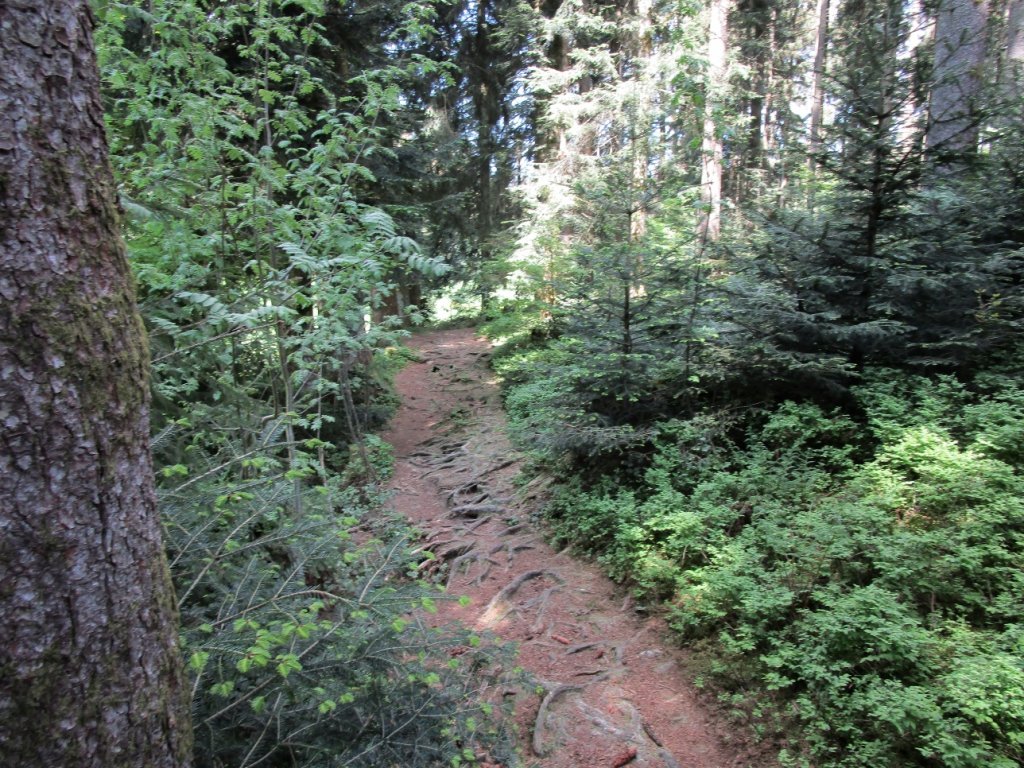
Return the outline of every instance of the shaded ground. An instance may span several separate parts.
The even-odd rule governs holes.
[[[422,361],[409,364],[396,378],[403,403],[384,438],[394,446],[396,457],[392,505],[423,533],[424,546],[437,556],[424,567],[435,571],[454,594],[470,596],[469,605],[444,602],[437,621],[455,621],[519,644],[518,662],[541,686],[503,693],[515,695],[520,748],[526,764],[549,768],[619,768],[625,765],[656,768],[738,768],[759,763],[738,739],[732,746],[682,675],[680,652],[661,640],[666,630],[660,620],[639,618],[619,590],[592,565],[550,549],[528,517],[541,487],[513,488],[519,459],[507,440],[497,385],[487,364],[490,348],[471,328],[418,334],[410,342]]]

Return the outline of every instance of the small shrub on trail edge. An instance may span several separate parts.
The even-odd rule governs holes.
[[[790,402],[744,415],[746,429],[723,428],[712,413],[658,424],[642,469],[613,473],[598,481],[568,480],[547,509],[554,538],[596,558],[642,596],[662,601],[672,627],[695,648],[727,707],[758,731],[782,739],[781,764],[833,768],[940,766],[944,768],[1010,768],[1024,761],[1024,480],[1020,472],[1024,439],[1024,396],[1006,380],[978,395],[948,377],[923,378],[883,370],[854,391],[868,428],[841,413]],[[525,404],[546,383],[510,361],[504,364],[515,376],[508,398],[515,428],[529,432],[540,417]],[[545,436],[527,441],[551,460],[565,448]],[[557,381],[547,389],[549,401],[561,392]],[[551,362],[553,352],[526,353]]]
[[[441,766],[472,752],[497,754],[509,748],[488,704],[477,700],[481,680],[493,674],[495,650],[472,642],[467,631],[430,629],[416,619],[416,611],[433,612],[439,589],[415,579],[415,569],[403,531],[386,522],[375,532],[359,519],[370,509],[359,502],[367,493],[331,484],[304,489],[302,514],[293,511],[294,484],[252,477],[245,490],[219,493],[217,482],[190,487],[185,495],[168,486],[163,492],[169,554],[181,604],[183,649],[192,677],[197,766],[345,766]]]

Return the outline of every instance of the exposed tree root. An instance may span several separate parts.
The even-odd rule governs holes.
[[[564,579],[558,574],[552,571],[538,569],[525,572],[516,577],[515,579],[500,590],[491,600],[488,605],[488,609],[502,602],[506,602],[512,598],[515,594],[527,581],[544,576],[547,576],[557,581],[561,584],[565,583]]]
[[[550,689],[542,701],[535,720],[532,738],[532,748],[535,755],[543,758],[546,754],[543,743],[542,730],[548,710],[559,696],[569,692],[583,689],[584,685],[558,684]]]
[[[475,531],[475,529],[491,521],[493,519],[490,517],[480,517],[474,521],[466,524],[460,529],[469,532]]]
[[[515,464],[519,459],[515,457],[510,458],[503,459],[499,464],[489,467],[481,472],[481,477],[497,472]]]
[[[459,503],[478,503],[491,495],[481,488],[477,478],[473,478],[451,490],[446,497],[446,504],[450,506],[456,505]],[[475,500],[463,499],[459,498],[468,494],[476,494]]]
[[[455,458],[434,466],[426,472],[419,476],[424,479],[440,472],[448,471],[454,474],[459,474],[470,471],[470,468],[465,466],[461,467],[456,466],[457,463]]]
[[[484,567],[481,573],[474,579],[474,583],[479,587],[483,581],[488,576],[492,567],[499,564],[490,558],[479,553],[468,552],[454,559],[450,567],[446,588],[449,588],[455,576],[465,567],[466,573],[476,563],[483,563]]]
[[[543,620],[551,595],[560,590],[560,587],[554,586],[547,589],[537,597],[524,604],[524,608],[531,608],[538,605],[536,618],[531,628],[531,632],[535,634],[541,631],[543,624]]]
[[[593,676],[597,679],[604,679],[604,677],[608,675],[608,670],[603,668],[597,668],[599,669],[587,670],[582,670],[574,673],[574,676],[580,677],[587,676]]]
[[[493,504],[468,504],[456,507],[450,510],[448,514],[451,517],[464,517],[474,519],[486,514],[496,514],[503,511],[503,507]]]
[[[526,582],[539,577],[547,576],[557,581],[561,584],[565,583],[561,576],[551,571],[543,570],[531,570],[521,574],[495,594],[482,612],[480,621],[486,625],[493,624],[503,619],[510,611],[509,602],[516,593]]]
[[[456,561],[464,557],[473,550],[475,544],[470,541],[450,539],[432,546],[431,550],[434,557],[421,562],[417,569],[424,573],[433,573],[440,569],[442,565],[451,560]]]
[[[513,560],[515,553],[522,551],[531,550],[535,548],[532,543],[507,541],[496,545],[491,548],[487,554],[494,555],[503,550],[507,551],[507,557],[509,563]]]

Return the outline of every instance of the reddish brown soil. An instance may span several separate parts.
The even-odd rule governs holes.
[[[518,472],[518,458],[507,438],[496,382],[487,364],[491,346],[470,328],[417,334],[410,343],[421,359],[399,373],[396,384],[403,403],[384,438],[395,447],[396,465],[392,483],[394,509],[407,517],[423,534],[424,545],[436,555],[437,578],[447,579],[451,593],[470,597],[468,606],[446,601],[438,616],[519,644],[518,662],[537,683],[515,693],[519,749],[525,765],[543,768],[618,768],[624,765],[657,768],[737,768],[755,763],[741,742],[722,738],[727,732],[702,705],[681,668],[682,652],[671,647],[661,620],[640,617],[629,608],[630,602],[595,566],[549,548],[529,516],[543,492],[540,481],[519,489],[511,482]]]

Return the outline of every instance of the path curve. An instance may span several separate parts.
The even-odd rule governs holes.
[[[451,593],[470,597],[469,605],[445,602],[437,621],[455,621],[519,645],[518,662],[542,687],[516,692],[516,718],[524,764],[544,768],[738,768],[754,763],[740,742],[730,746],[682,673],[680,652],[662,640],[666,630],[661,620],[640,618],[611,582],[594,566],[550,549],[528,516],[541,488],[514,488],[519,458],[507,439],[497,383],[487,364],[491,345],[469,328],[415,334],[409,344],[420,358],[398,373],[396,384],[402,403],[384,438],[395,447],[395,471],[390,483],[393,509],[413,522],[436,559],[426,565],[448,582]]]

